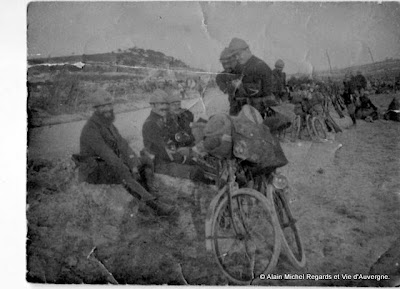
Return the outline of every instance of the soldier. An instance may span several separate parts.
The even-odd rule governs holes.
[[[356,108],[355,114],[357,118],[362,119],[369,122],[373,122],[373,121],[378,119],[378,115],[377,108],[372,102],[368,96],[368,93],[365,92],[360,96],[359,101],[360,99],[359,104]]]
[[[195,165],[191,159],[190,150],[184,150],[178,151],[171,139],[166,125],[168,109],[168,93],[158,89],[154,92],[149,101],[151,105],[152,109],[142,128],[142,133],[145,150],[149,153],[154,156],[154,162],[155,172],[162,174],[199,181],[206,183],[210,183],[209,179],[205,177],[204,171],[199,167]]]
[[[352,77],[350,73],[346,73],[345,75],[345,79],[343,80],[344,90],[342,96],[344,103],[346,106],[353,123],[353,125],[356,125],[355,108],[356,110],[355,103],[355,91],[354,82],[352,81]]]
[[[277,98],[282,102],[287,101],[287,98],[288,94],[286,88],[287,87],[286,82],[286,74],[283,72],[284,64],[283,60],[279,59],[278,59],[275,64],[275,68],[272,72],[273,78],[273,89],[272,91]]]
[[[366,78],[362,75],[361,71],[357,71],[357,75],[352,78],[353,85],[357,96],[361,96],[364,92],[367,87],[367,82]]]
[[[168,131],[169,135],[169,139],[172,141],[176,148],[185,147],[190,147],[194,145],[195,139],[192,133],[191,124],[194,120],[194,116],[192,112],[186,109],[181,108],[181,99],[179,94],[175,92],[171,92],[168,96],[167,100],[169,105],[169,110],[167,115],[166,124]]]
[[[222,52],[220,57],[220,61],[224,69],[223,71],[216,76],[216,82],[218,86],[223,93],[228,94],[228,100],[230,105],[229,114],[234,116],[240,112],[240,107],[247,103],[247,98],[242,98],[241,100],[236,97],[236,93],[238,88],[240,73],[238,73],[238,61],[234,56],[234,52],[228,48],[225,48]]]
[[[113,108],[113,98],[107,91],[100,89],[94,93],[95,104],[93,106],[95,109],[94,113],[84,126],[80,138],[80,155],[73,155],[73,159],[79,167],[79,180],[94,184],[123,184],[130,194],[142,201],[159,215],[170,215],[174,210],[158,201],[157,198],[144,189],[139,182],[143,182],[144,177],[143,174],[147,165],[144,160],[138,157],[129,146],[128,142],[122,137],[113,123],[115,118]]]
[[[275,98],[272,93],[272,71],[266,63],[252,54],[247,43],[243,40],[238,38],[233,38],[228,47],[233,51],[240,66],[241,67],[240,72],[242,76],[242,83],[244,94],[243,96],[247,98],[248,103],[254,107],[264,116],[269,107],[277,105]]]

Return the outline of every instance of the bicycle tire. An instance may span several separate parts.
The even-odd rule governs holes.
[[[343,131],[342,130],[338,124],[334,121],[330,115],[331,114],[326,114],[325,122],[328,126],[332,127],[330,128],[336,132],[334,133],[338,133]]]
[[[294,119],[293,119],[291,131],[291,141],[294,142],[298,139],[300,133],[301,125],[301,117],[298,115],[296,115]]]
[[[312,123],[312,116],[308,114],[306,117],[306,125],[307,131],[311,139],[311,140],[316,141],[318,141],[318,138],[313,130]]]
[[[314,135],[321,141],[326,141],[327,139],[327,135],[325,127],[323,123],[319,117],[313,117],[311,120],[311,124]]]
[[[281,236],[279,224],[272,204],[260,192],[247,188],[243,188],[236,191],[232,194],[232,211],[234,215],[229,214],[229,200],[226,194],[218,204],[213,215],[211,235],[212,247],[213,254],[220,269],[228,279],[236,284],[244,285],[248,285],[259,278],[261,274],[267,274],[275,268],[280,254],[280,244]],[[241,232],[235,232],[235,228]]]
[[[286,255],[289,260],[296,268],[300,269],[305,267],[306,263],[305,251],[303,245],[298,229],[296,225],[296,221],[292,214],[286,198],[283,192],[277,192],[273,186],[267,183],[267,196],[272,196],[274,203],[274,208],[280,225],[280,229],[282,236],[282,247]]]

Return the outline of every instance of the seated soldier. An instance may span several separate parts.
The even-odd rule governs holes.
[[[169,175],[175,177],[190,179],[194,181],[200,181],[206,183],[211,183],[210,179],[206,178],[203,170],[193,162],[189,149],[179,150],[179,152],[174,143],[170,138],[166,124],[167,123],[168,103],[168,94],[164,91],[157,89],[151,97],[149,102],[152,108],[149,116],[146,120],[143,125],[142,131],[144,147],[146,151],[154,156],[154,164],[155,172],[157,173]]]
[[[378,119],[378,115],[377,108],[372,102],[368,96],[367,92],[364,92],[359,98],[359,103],[357,104],[355,114],[356,114],[356,118],[360,119],[364,119],[365,121],[372,122]]]
[[[179,93],[171,92],[168,96],[169,109],[166,120],[166,125],[168,130],[169,136],[169,140],[174,144],[176,148],[185,147],[190,147],[194,145],[195,139],[192,133],[191,124],[194,120],[194,116],[192,112],[186,109],[181,108],[181,99]]]
[[[387,111],[385,112],[383,116],[385,120],[387,120],[400,121],[400,102],[398,98],[394,97],[393,98],[391,102],[388,107]]]
[[[147,164],[133,152],[128,143],[120,134],[113,123],[115,119],[113,108],[113,98],[106,90],[98,89],[93,96],[96,103],[92,106],[96,109],[83,128],[80,138],[80,155],[73,155],[73,159],[77,164],[79,168],[79,180],[94,184],[123,184],[130,194],[142,201],[160,215],[167,215],[171,214],[173,210],[160,202],[154,196],[144,189],[139,182],[143,182],[146,173],[150,172],[146,168]]]

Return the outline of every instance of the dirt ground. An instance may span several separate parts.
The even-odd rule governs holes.
[[[175,220],[162,219],[158,220],[139,216],[137,203],[119,186],[96,186],[77,183],[76,172],[70,159],[71,153],[79,151],[78,140],[84,121],[80,121],[32,129],[29,133],[27,213],[28,225],[28,268],[27,279],[32,282],[68,283],[159,284],[230,284],[217,267],[211,255],[205,250],[204,237],[204,223],[207,207],[215,192],[212,187],[203,186],[197,187],[192,183],[160,176],[160,185],[164,187],[167,201],[179,205],[181,215]],[[400,236],[400,123],[379,120],[371,124],[360,120],[355,127],[350,127],[324,143],[312,143],[306,140],[281,143],[290,164],[280,170],[288,177],[293,190],[290,199],[290,204],[303,240],[307,261],[306,269],[296,271],[282,256],[273,274],[349,274],[368,274],[371,267],[391,246]],[[121,113],[117,117],[116,125],[137,151],[141,145],[140,127],[148,113],[147,109],[138,111]],[[340,279],[314,280],[264,280],[264,285],[345,286],[377,285],[353,278],[345,279],[340,275]],[[210,93],[204,102],[209,114],[225,110],[227,106],[227,98]],[[383,111],[393,99],[390,95],[372,96],[373,102]],[[398,266],[388,262],[378,274],[388,274],[393,279],[400,274]],[[391,258],[400,262],[400,249]],[[191,107],[192,100],[185,103]]]

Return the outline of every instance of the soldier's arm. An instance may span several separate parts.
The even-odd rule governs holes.
[[[136,153],[135,153],[129,145],[128,141],[122,137],[116,128],[115,127],[115,131],[118,137],[118,144],[119,150],[121,154],[121,157],[124,163],[131,169],[136,167],[141,164],[140,160]]]

